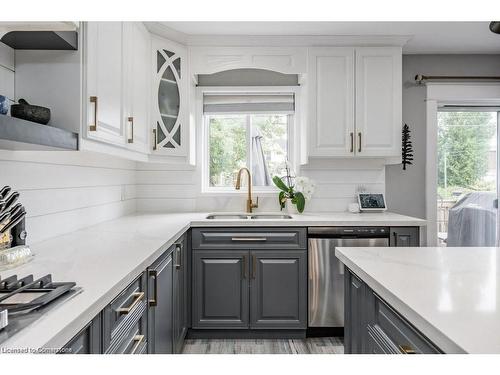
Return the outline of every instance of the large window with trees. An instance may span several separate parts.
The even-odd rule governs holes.
[[[236,174],[241,167],[248,167],[252,173],[252,184],[258,188],[272,188],[272,176],[281,174],[288,156],[289,123],[292,115],[282,114],[241,114],[235,113],[233,114],[214,114],[206,116],[205,122],[207,127],[208,143],[208,182],[209,188],[224,188],[233,189]]]
[[[253,189],[259,192],[271,192],[276,190],[271,177],[278,175],[282,177],[287,161],[294,162],[294,140],[298,87],[275,87],[199,87],[198,93],[201,104],[203,128],[201,140],[203,144],[202,171],[202,193],[235,192],[234,187],[238,170],[245,167],[251,171]],[[243,184],[247,184],[245,173]]]
[[[438,113],[438,198],[437,207],[438,241],[441,246],[495,246],[496,242],[497,222],[497,153],[497,133],[499,113],[495,109],[472,108],[442,108]]]

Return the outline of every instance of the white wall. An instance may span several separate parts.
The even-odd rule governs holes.
[[[10,47],[0,42],[0,94],[5,96],[12,100],[16,99],[15,98],[14,81],[15,68],[14,59],[14,50]]]
[[[242,192],[238,194],[204,195],[199,194],[199,173],[197,169],[173,165],[137,163],[137,182],[136,191],[138,211],[164,211],[171,212],[186,211],[241,211],[245,210],[246,189],[242,188]],[[346,210],[348,203],[355,202],[355,195],[357,186],[362,185],[370,192],[385,192],[385,167],[381,162],[373,159],[363,160],[314,160],[299,173],[308,176],[316,182],[317,186],[313,199],[306,204],[306,212],[340,212]],[[259,197],[259,211],[279,211],[279,206],[277,202],[277,194],[253,194]]]
[[[37,152],[0,150],[0,186],[8,185],[20,193],[20,202],[24,204],[27,212],[27,227],[29,243],[33,244],[42,240],[66,233],[132,213],[136,210],[135,193],[135,162],[102,155],[80,152],[51,151]]]

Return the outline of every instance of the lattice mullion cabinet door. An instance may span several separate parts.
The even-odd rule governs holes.
[[[187,145],[188,127],[188,90],[187,63],[187,51],[185,47],[165,39],[155,37],[152,42],[153,49],[153,90],[152,127],[152,145],[154,154],[173,156],[186,156],[188,151]]]

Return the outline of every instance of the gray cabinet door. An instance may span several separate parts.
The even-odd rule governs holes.
[[[148,323],[149,343],[148,352],[156,354],[168,354],[173,352],[173,307],[172,303],[173,279],[173,265],[172,252],[168,252],[156,262],[153,266],[148,269]]]
[[[193,328],[248,328],[249,314],[248,258],[249,252],[242,250],[229,250],[223,251],[207,250],[193,251],[192,319]]]
[[[363,353],[364,328],[364,316],[366,304],[364,291],[365,287],[363,282],[356,276],[347,269],[345,271],[345,301],[344,348],[346,354],[359,354]]]
[[[307,325],[307,251],[282,251],[256,250],[250,252],[252,263],[251,267],[250,300],[251,312],[250,327],[256,329],[262,328],[273,329],[305,329]]]
[[[59,353],[62,354],[98,354],[102,353],[101,336],[101,315],[99,314],[68,343],[64,347]]]
[[[419,246],[419,227],[390,227],[390,246],[397,247],[414,247]]]
[[[176,243],[173,255],[174,260],[173,283],[173,337],[174,353],[181,353],[185,336],[187,332],[186,306],[187,300],[185,274],[186,276],[186,248],[185,237],[183,237]]]

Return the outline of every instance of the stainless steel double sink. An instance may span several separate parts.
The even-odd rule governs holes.
[[[210,214],[205,219],[216,220],[288,220],[293,217],[287,214],[271,213],[258,213],[254,214],[240,213],[216,213]]]

